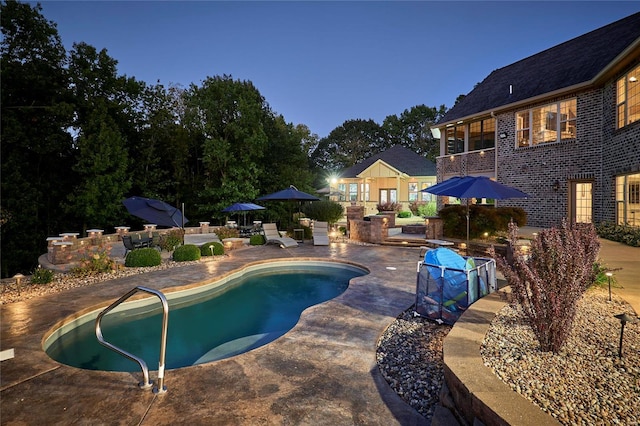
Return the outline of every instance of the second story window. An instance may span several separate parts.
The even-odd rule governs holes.
[[[640,120],[640,64],[619,79],[616,84],[617,92],[617,128],[621,128],[634,122]]]
[[[495,118],[489,118],[469,124],[469,137],[468,139],[469,151],[480,150],[491,148],[495,147]]]
[[[576,98],[551,104],[525,111],[520,112],[516,114],[516,123],[517,147],[527,147],[547,143],[558,142],[562,140],[572,139],[576,138]]]
[[[464,126],[453,126],[446,129],[446,155],[460,153],[464,152]]]

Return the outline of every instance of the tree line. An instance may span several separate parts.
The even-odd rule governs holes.
[[[445,107],[414,106],[398,116],[388,116],[381,125],[371,120],[348,120],[321,139],[305,125],[288,123],[283,116],[274,111],[252,82],[233,79],[231,75],[209,76],[200,83],[184,87],[177,85],[149,84],[118,72],[117,61],[106,52],[81,41],[66,51],[54,23],[43,16],[41,6],[9,0],[0,3],[0,17],[3,37],[0,46],[1,64],[1,191],[0,222],[2,253],[2,277],[11,276],[17,272],[28,273],[36,266],[38,256],[46,252],[46,238],[65,232],[84,232],[91,227],[108,231],[119,225],[135,226],[143,223],[127,213],[121,201],[132,195],[161,199],[176,206],[187,205],[186,215],[192,223],[223,220],[222,209],[236,202],[249,201],[293,184],[307,192],[325,186],[328,174],[350,166],[394,145],[401,144],[433,160],[437,154],[437,142],[430,136],[429,127],[447,111]],[[266,214],[278,215],[285,206],[271,207]]]

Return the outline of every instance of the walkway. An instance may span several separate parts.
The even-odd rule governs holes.
[[[419,249],[374,247],[342,243],[317,248],[308,242],[296,248],[284,249],[272,245],[251,247],[234,251],[223,261],[204,261],[197,265],[177,268],[107,282],[2,306],[2,348],[15,348],[15,358],[2,362],[0,384],[3,424],[212,424],[415,425],[426,424],[426,420],[393,392],[379,373],[375,356],[377,338],[398,314],[413,304],[415,295],[415,272]],[[371,274],[353,280],[348,290],[337,298],[306,310],[292,331],[268,345],[226,360],[169,371],[165,374],[166,394],[158,395],[136,388],[142,374],[79,370],[52,361],[42,350],[42,337],[58,322],[69,316],[105,305],[139,284],[162,290],[206,282],[252,262],[279,258],[319,258],[349,261],[369,267]]]

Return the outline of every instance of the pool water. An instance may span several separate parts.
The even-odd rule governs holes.
[[[362,269],[344,265],[321,266],[312,264],[253,270],[205,292],[195,293],[191,291],[179,297],[168,295],[169,313],[165,368],[171,369],[224,359],[267,344],[278,338],[293,328],[306,308],[334,298],[346,290],[351,278],[366,274]],[[162,318],[161,305],[156,297],[145,303],[135,302],[125,303],[104,316],[101,325],[105,340],[143,359],[152,371],[159,361]],[[52,358],[64,364],[84,369],[114,371],[138,371],[137,364],[99,344],[95,334],[95,320],[99,310],[85,316],[72,327],[68,325],[54,332],[45,342],[45,351]]]

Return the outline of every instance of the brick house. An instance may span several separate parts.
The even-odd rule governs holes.
[[[453,107],[432,129],[436,137],[440,133],[440,155],[436,161],[438,183],[453,176],[484,175],[530,194],[530,199],[497,200],[500,205],[522,207],[528,212],[528,225],[545,227],[558,224],[563,217],[575,222],[610,222],[640,226],[640,12],[494,71]]]
[[[436,167],[433,162],[400,145],[396,145],[386,150],[356,164],[342,171],[330,180],[330,198],[346,206],[353,205],[364,206],[364,215],[377,214],[377,203],[394,202],[401,203],[405,211],[409,211],[409,204],[414,201],[430,201],[434,197],[430,194],[419,191],[436,182]]]

